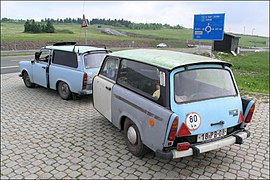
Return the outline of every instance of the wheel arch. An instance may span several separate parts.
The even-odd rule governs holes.
[[[73,93],[73,90],[72,90],[69,82],[62,79],[58,79],[56,82],[56,87],[55,87],[58,92],[58,86],[60,82],[64,82],[65,83],[69,86],[69,90]]]
[[[136,117],[131,115],[131,114],[124,113],[120,116],[120,120],[119,125],[121,130],[124,130],[124,126],[125,122],[127,119],[134,123],[137,127],[139,131],[141,138],[141,139],[144,144],[144,135],[141,123],[139,123],[141,122],[137,120]]]
[[[31,82],[33,82],[33,77],[32,76],[27,69],[26,70],[25,68],[21,70],[21,74],[23,79],[24,77],[24,73],[27,73],[29,77]]]

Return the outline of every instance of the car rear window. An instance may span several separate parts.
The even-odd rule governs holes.
[[[105,53],[100,53],[88,54],[84,56],[84,64],[86,69],[94,68],[98,68],[101,67],[102,63],[104,59],[107,54],[108,53],[103,52]]]
[[[181,103],[191,101],[197,101],[205,99],[209,99],[221,97],[232,96],[237,95],[236,89],[231,75],[228,70],[220,69],[199,69],[195,70],[192,70],[180,72],[174,75],[174,95],[176,103]]]

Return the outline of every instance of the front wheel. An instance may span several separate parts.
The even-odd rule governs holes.
[[[148,152],[149,149],[142,143],[141,136],[139,131],[137,127],[130,119],[126,119],[124,125],[124,129],[125,141],[130,152],[134,155],[138,157],[141,157]]]
[[[71,99],[71,96],[72,94],[67,83],[63,82],[59,82],[58,87],[58,92],[60,96],[62,99],[67,100]]]
[[[26,87],[30,88],[34,88],[35,86],[35,84],[30,81],[30,78],[27,72],[24,72],[23,75],[23,80]]]

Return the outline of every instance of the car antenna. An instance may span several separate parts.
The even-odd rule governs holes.
[[[74,44],[73,52],[75,52],[75,48],[76,44]]]

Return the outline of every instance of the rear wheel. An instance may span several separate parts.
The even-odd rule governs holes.
[[[130,152],[134,155],[138,157],[141,157],[148,152],[149,149],[142,143],[141,136],[139,131],[137,127],[130,119],[126,119],[124,125],[124,129],[125,141]]]
[[[59,81],[58,88],[58,92],[61,98],[65,100],[67,100],[71,99],[71,96],[72,94],[67,83],[61,81],[60,83]]]
[[[35,84],[30,81],[30,78],[27,72],[24,72],[23,75],[23,80],[26,87],[30,88],[34,88],[35,86]]]

